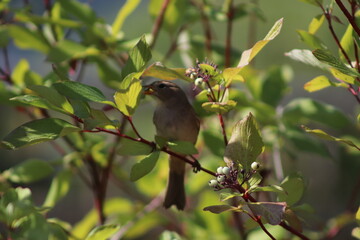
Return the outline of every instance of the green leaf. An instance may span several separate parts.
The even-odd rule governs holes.
[[[268,223],[272,225],[276,225],[280,224],[283,220],[286,207],[287,206],[285,202],[248,202],[247,204],[254,214],[255,214],[264,218],[267,222]]]
[[[82,119],[86,119],[91,117],[91,109],[89,105],[86,101],[81,100],[69,99],[74,110],[74,115]],[[85,129],[90,130],[93,128],[89,128],[85,127]],[[84,122],[84,125],[86,125],[86,122]]]
[[[308,27],[308,32],[311,34],[315,34],[321,26],[323,23],[325,19],[325,15],[323,14],[321,14],[317,16],[312,19]]]
[[[76,18],[80,20],[84,23],[88,25],[93,25],[96,20],[96,14],[88,4],[85,4],[78,1],[70,0],[59,0],[56,2],[59,2],[62,7],[63,10],[67,13],[69,13]]]
[[[203,140],[209,151],[213,154],[217,156],[222,158],[224,156],[225,146],[223,138],[218,135],[220,134],[216,134],[211,131],[207,130],[205,130],[201,132],[203,137]]]
[[[310,129],[305,126],[302,126],[303,129],[308,133],[310,133],[318,137],[326,140],[339,142],[344,143],[351,147],[356,148],[354,149],[360,150],[360,147],[353,143],[352,141],[345,139],[335,137],[328,134],[322,130],[318,129]]]
[[[45,109],[51,109],[56,111],[61,112],[66,114],[68,112],[66,112],[62,109],[55,106],[48,102],[47,100],[37,96],[29,95],[24,95],[22,96],[14,97],[9,100],[25,104],[26,105],[32,106]]]
[[[142,86],[140,80],[138,79],[137,78],[136,74],[129,74],[123,81],[119,90],[115,93],[114,98],[116,105],[120,112],[127,116],[132,116],[134,113],[139,103],[142,90]]]
[[[304,182],[302,177],[296,174],[295,175],[291,175],[285,178],[282,182],[280,186],[285,190],[287,194],[283,193],[278,195],[278,201],[285,202],[290,206],[294,205],[296,203],[300,200],[303,195],[305,188]]]
[[[35,30],[31,30],[27,28],[21,26],[15,25],[9,25],[8,28],[9,35],[13,38],[16,46],[23,49],[33,49],[41,52],[45,54],[49,51],[50,47],[48,43],[41,33]]]
[[[42,142],[56,139],[56,138],[64,136],[72,132],[76,132],[81,130],[79,128],[61,119],[53,118],[46,118],[32,121],[24,124],[15,129],[2,140],[1,145],[9,149],[14,149]]]
[[[310,33],[303,30],[297,30],[297,32],[303,42],[309,46],[310,48],[315,49],[327,49],[326,45],[316,36]]]
[[[132,140],[123,138],[120,143],[119,147],[117,149],[117,153],[120,155],[128,156],[147,155],[151,153],[153,149],[152,146],[150,146],[147,144],[141,142],[133,141]]]
[[[106,240],[110,238],[112,236],[118,231],[120,230],[120,226],[116,224],[107,224],[109,225],[104,225],[95,227],[87,236],[85,239],[86,240]]]
[[[8,45],[10,40],[9,33],[6,25],[2,25],[1,27],[0,25],[0,47],[4,47]]]
[[[256,192],[269,192],[282,193],[286,193],[284,189],[282,187],[275,185],[261,186],[257,185],[253,185],[247,190],[249,193]]]
[[[237,67],[240,68],[245,66],[249,64],[252,59],[257,55],[268,42],[272,40],[279,34],[282,27],[283,19],[284,18],[281,18],[275,23],[263,40],[257,42],[252,48],[247,50],[242,53],[240,61]]]
[[[340,111],[333,106],[328,104],[318,102],[314,100],[305,98],[299,98],[292,101],[284,107],[283,117],[285,121],[288,121],[297,125],[303,123],[305,124],[310,121],[314,121],[337,129],[341,129],[347,126],[351,125],[351,123],[347,117]]]
[[[159,240],[180,240],[182,239],[178,233],[177,232],[173,232],[168,230],[164,231],[163,231],[159,237]]]
[[[196,148],[193,143],[186,141],[173,141],[171,142],[167,142],[167,145],[170,149],[171,150],[177,153],[188,155],[190,155],[197,154],[198,152]]]
[[[130,180],[132,181],[136,181],[141,178],[150,173],[155,166],[159,157],[160,152],[158,151],[154,151],[139,162],[133,165],[133,166],[130,173]]]
[[[231,110],[237,105],[237,102],[233,101],[234,100],[229,100],[229,101],[222,103],[224,102],[206,102],[202,104],[202,106],[206,111],[219,113],[222,114],[223,114],[230,111]]]
[[[84,128],[89,130],[93,129],[97,127],[100,127],[108,129],[115,129],[117,125],[115,121],[111,121],[103,111],[95,109],[90,109],[90,117],[85,118],[84,123]]]
[[[47,57],[47,60],[56,63],[60,63],[67,60],[74,59],[78,59],[90,56],[98,56],[100,53],[100,51],[94,47],[87,47],[74,41],[68,40],[64,40],[57,42],[50,50]]]
[[[27,12],[16,12],[15,16],[16,20],[22,22],[27,23],[31,22],[37,24],[53,24],[60,27],[77,28],[81,27],[82,25],[81,23],[68,19],[55,18],[51,18],[47,16],[41,16],[33,14],[31,14]]]
[[[64,197],[68,192],[69,191],[72,178],[72,173],[68,170],[64,170],[60,172],[53,178],[53,179],[45,200],[43,204],[44,207],[54,207],[58,201]]]
[[[44,161],[34,159],[30,159],[23,162],[3,172],[3,176],[12,182],[17,183],[32,183],[47,177],[48,176],[53,173],[54,169],[52,168],[50,164]]]
[[[349,57],[354,56],[354,50],[353,27],[349,24],[346,31],[341,39],[340,44],[347,55]],[[339,48],[339,54],[340,58],[342,61],[346,61],[346,57],[344,56],[342,51]]]
[[[208,211],[215,214],[219,214],[226,211],[232,210],[236,210],[238,209],[229,205],[213,205],[211,206],[206,207],[202,210],[204,211]]]
[[[341,61],[337,58],[332,55],[329,51],[321,49],[317,49],[313,51],[313,55],[320,61],[336,69],[342,73],[346,75],[352,76],[355,77],[360,77],[360,74],[358,73],[354,70],[348,67]]]
[[[68,98],[78,100],[89,101],[98,102],[103,103],[106,99],[102,92],[98,89],[92,86],[86,85],[78,82],[72,81],[62,81],[64,82],[60,82],[53,84],[53,87],[61,94]]]
[[[322,5],[323,1],[324,0],[300,0],[298,1],[304,2],[309,4],[314,5],[318,7],[320,6],[318,5]]]
[[[225,201],[231,199],[235,197],[239,197],[243,196],[243,194],[235,193],[220,193],[220,201]]]
[[[330,68],[330,71],[333,76],[337,79],[344,82],[352,84],[356,84],[357,83],[356,78],[345,74],[334,68]],[[348,85],[344,83],[343,82],[341,86],[348,88]]]
[[[152,57],[151,50],[148,44],[146,43],[145,36],[142,36],[134,48],[130,49],[129,56],[125,65],[122,70],[122,79],[126,78],[130,73],[139,72],[141,72],[144,68],[146,64],[151,58]]]
[[[185,76],[185,68],[165,68],[167,67],[161,65],[161,63],[155,63],[151,65],[144,71],[142,77],[150,77],[157,78],[165,80],[170,80],[181,79],[189,82],[193,81],[189,78]]]
[[[118,13],[112,25],[112,34],[115,38],[116,37],[120,30],[125,20],[136,8],[140,3],[142,1],[138,0],[127,0],[126,2],[121,8],[118,12]]]
[[[18,86],[22,87],[31,85],[36,84],[41,84],[43,80],[41,76],[34,72],[30,71],[30,66],[27,60],[25,59],[21,59],[16,66],[13,71],[11,75],[11,78],[14,83]]]
[[[163,17],[163,23],[164,27],[168,32],[173,33],[177,30],[177,27],[182,23],[183,19],[186,14],[183,13],[186,12],[186,11],[188,7],[188,3],[185,1],[170,1],[167,6],[166,9],[165,13]],[[161,15],[162,4],[163,6],[163,1],[161,0],[151,0],[149,6],[149,11],[150,15],[154,18],[157,18],[160,13]]]
[[[308,65],[319,68],[323,70],[327,70],[328,68],[328,66],[317,59],[310,50],[306,50],[294,49],[289,52],[285,53],[285,56],[287,56],[296,61],[301,62]]]
[[[241,82],[245,82],[245,80],[241,74],[240,76],[240,70],[241,72],[242,68],[225,68],[222,73],[222,76],[225,82],[225,86],[228,87],[231,83],[232,81],[237,80]]]
[[[321,90],[327,87],[335,85],[335,84],[330,81],[326,76],[322,75],[311,80],[304,85],[304,89],[309,92],[313,92]]]
[[[238,122],[236,124],[233,129],[231,137],[225,150],[224,160],[228,166],[232,167],[234,165],[237,169],[238,165],[239,165],[246,170],[249,170],[252,162],[254,162],[264,149],[264,144],[260,135],[255,119],[250,112],[245,118]]]
[[[73,108],[66,98],[58,93],[53,87],[49,87],[41,85],[33,85],[27,87],[30,89],[46,100],[50,103],[59,108],[64,110],[65,112],[70,113],[74,113],[74,109]]]

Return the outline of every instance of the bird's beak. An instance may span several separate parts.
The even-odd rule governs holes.
[[[145,86],[144,89],[144,94],[147,95],[152,95],[154,92],[154,90],[152,86],[150,84],[149,86]]]

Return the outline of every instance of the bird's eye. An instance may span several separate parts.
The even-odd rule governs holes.
[[[162,83],[161,84],[160,83],[158,87],[161,89],[166,87],[166,85]]]

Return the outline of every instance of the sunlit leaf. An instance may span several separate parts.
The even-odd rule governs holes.
[[[224,114],[224,113],[228,112],[234,108],[237,104],[235,101],[231,100],[228,101],[223,103],[224,102],[206,102],[202,104],[202,106],[206,111],[220,113],[220,114]]]
[[[297,32],[303,42],[309,46],[310,48],[315,49],[327,49],[326,45],[316,36],[310,33],[303,30],[297,30]]]
[[[308,91],[308,92],[312,92],[321,90],[327,87],[335,85],[326,77],[327,76],[321,75],[311,80],[304,85],[304,89]]]
[[[342,38],[341,39],[340,43],[343,49],[347,55],[347,57],[351,57],[354,56],[354,46],[353,31],[353,27],[349,24]],[[346,61],[346,58],[341,50],[339,48],[339,55],[342,61]]]
[[[34,49],[39,51],[45,54],[49,51],[50,47],[49,43],[46,40],[39,32],[35,30],[31,30],[28,28],[17,25],[9,25],[8,28],[9,35],[14,39],[15,45],[19,47],[19,48],[28,49]]]
[[[225,85],[227,88],[232,82],[236,80],[241,82],[245,82],[245,80],[242,75],[240,75],[241,68],[225,68],[222,73],[223,79],[224,77]]]
[[[37,96],[31,95],[21,95],[23,96],[14,97],[9,100],[13,101],[36,107],[46,109],[50,109],[61,112],[66,113],[68,113],[67,112],[60,108],[52,104],[45,99]]]
[[[182,239],[178,233],[176,232],[172,232],[168,230],[167,230],[163,232],[162,233],[159,237],[159,240],[180,240]]]
[[[107,225],[103,225],[95,227],[88,235],[85,239],[86,240],[106,240],[108,239],[116,233],[120,228],[120,226],[116,224],[111,224]]]
[[[104,102],[106,99],[102,92],[98,89],[92,86],[86,85],[78,82],[72,81],[64,81],[53,84],[53,87],[61,94],[71,99],[87,101],[100,102]]]
[[[159,157],[160,152],[159,151],[155,151],[153,152],[144,158],[139,162],[135,163],[132,168],[130,174],[130,180],[132,181],[136,181],[141,178],[150,173],[155,166]]]
[[[140,95],[142,90],[142,86],[140,80],[136,78],[137,77],[132,75],[134,74],[129,74],[123,81],[119,90],[115,93],[114,98],[116,105],[120,112],[127,116],[132,116],[134,113],[139,103],[140,99]]]
[[[48,163],[45,161],[38,160],[34,159],[30,159],[12,167],[4,172],[3,173],[2,175],[6,178],[12,182],[17,183],[31,183],[42,179],[50,175],[54,170],[52,166]]]
[[[305,49],[305,50],[298,49],[294,49],[289,52],[285,53],[285,56],[287,56],[296,61],[301,62],[305,64],[325,70],[329,67],[325,64],[321,62],[315,57],[314,56],[310,50]]]
[[[285,193],[285,191],[282,187],[275,185],[261,186],[257,185],[253,185],[247,190],[249,193],[254,192],[270,192],[281,193]]]
[[[319,15],[313,18],[310,23],[308,27],[308,31],[310,34],[314,34],[316,33],[323,23],[325,19],[325,18],[324,14],[320,14],[322,15]]]
[[[116,36],[119,32],[126,18],[134,11],[141,1],[139,0],[127,0],[125,4],[121,7],[112,25],[112,32],[113,36]]]
[[[312,129],[305,127],[307,126],[302,126],[305,131],[323,139],[331,141],[335,141],[347,144],[347,145],[357,149],[358,150],[360,150],[360,146],[355,145],[352,141],[345,139],[335,137],[328,134],[322,130],[318,129]]]
[[[17,64],[13,70],[11,74],[11,78],[14,83],[18,86],[22,87],[32,85],[41,84],[42,82],[42,77],[38,74],[30,70],[30,66],[28,61],[25,59],[21,59]]]
[[[235,197],[239,197],[243,196],[243,194],[235,193],[221,193],[220,196],[220,201],[225,201],[231,199]]]
[[[55,139],[80,130],[79,128],[61,119],[53,118],[45,118],[43,119],[35,120],[26,123],[20,126],[7,135],[1,142],[1,145],[9,149],[14,149],[46,141],[54,140]]]
[[[258,128],[255,119],[250,112],[245,118],[238,122],[236,124],[233,129],[231,137],[225,150],[224,160],[228,166],[233,166],[237,168],[239,165],[246,170],[250,169],[251,162],[254,162],[264,149],[264,145]]]
[[[254,214],[258,215],[264,218],[269,224],[274,225],[278,225],[283,220],[286,207],[287,206],[285,202],[248,202],[247,204]]]
[[[333,76],[337,79],[343,81],[347,83],[354,84],[356,83],[355,77],[351,76],[348,75],[341,72],[335,68],[330,68],[330,71]],[[344,85],[347,87],[347,86],[345,83]]]

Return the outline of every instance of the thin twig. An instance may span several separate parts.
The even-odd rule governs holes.
[[[353,28],[356,32],[359,37],[360,37],[360,29],[356,23],[355,19],[353,18],[341,1],[342,0],[335,0],[337,4],[348,20],[350,24],[351,24]]]
[[[163,23],[164,16],[167,9],[168,5],[170,2],[170,0],[164,0],[158,16],[155,21],[155,23],[152,30],[152,41],[150,45],[151,48],[154,48],[155,44],[159,34],[159,32]]]

